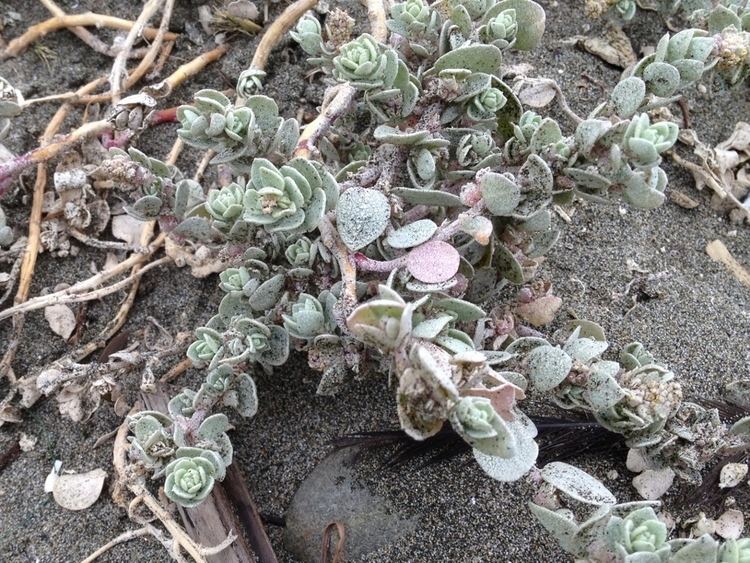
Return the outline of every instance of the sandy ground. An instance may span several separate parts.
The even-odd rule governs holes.
[[[670,185],[701,201],[698,208],[688,211],[670,203],[652,212],[578,204],[558,246],[551,252],[542,274],[554,279],[556,291],[566,300],[558,322],[568,320],[567,310],[602,324],[616,347],[638,338],[676,371],[692,396],[719,397],[723,383],[750,373],[750,292],[705,254],[705,243],[720,238],[739,261],[750,265],[750,229],[735,227],[709,208],[707,195],[694,192],[691,179],[679,170],[670,170]],[[529,516],[525,508],[529,487],[524,482],[506,485],[491,481],[476,465],[461,459],[419,470],[415,465],[396,470],[381,470],[382,453],[365,456],[357,471],[361,483],[387,499],[395,509],[419,521],[416,531],[366,559],[373,562],[568,561],[556,545]],[[0,452],[23,432],[39,439],[38,445],[0,472],[0,560],[8,563],[79,561],[103,543],[134,526],[105,493],[93,507],[79,513],[64,512],[42,489],[45,476],[57,458],[70,470],[84,471],[99,467],[112,472],[109,443],[93,451],[94,441],[120,423],[108,405],[84,425],[60,419],[54,400],[43,400],[27,413],[23,425],[0,429]],[[263,512],[281,516],[303,479],[330,451],[329,440],[347,432],[391,428],[397,425],[393,396],[384,379],[354,382],[335,398],[316,397],[317,376],[298,359],[282,372],[257,378],[261,404],[257,417],[239,424],[234,434],[236,457]],[[534,65],[539,75],[558,78],[576,112],[587,113],[602,96],[599,87],[581,76],[586,73],[608,86],[615,84],[620,71],[561,41],[573,35],[596,32],[596,27],[580,19],[582,1],[541,2],[548,10],[548,31],[543,47],[522,59]],[[214,279],[198,280],[172,266],[146,275],[126,328],[141,329],[149,314],[174,333],[197,326],[211,316],[221,298]],[[58,55],[45,64],[33,51],[0,64],[0,74],[21,88],[27,98],[68,90],[109,71],[110,59],[95,54],[70,34],[57,32],[42,41]],[[298,49],[281,49],[272,56],[266,93],[277,98],[286,117],[294,115],[299,104],[320,101],[321,88],[304,80],[303,54]],[[737,118],[750,118],[750,98],[745,84],[734,91],[715,91],[713,100],[692,96],[692,115],[701,139],[714,143],[727,138]],[[51,332],[40,311],[28,316],[24,339],[14,366],[17,375],[32,373],[62,355],[67,346]],[[35,274],[32,295],[63,282],[71,283],[89,275],[90,263],[103,264],[104,253],[85,248],[76,258],[58,259],[41,254]],[[180,88],[167,103],[178,104],[203,85],[229,87],[250,59],[255,41],[247,41],[196,80]],[[20,153],[31,148],[57,106],[41,105],[20,117],[6,144]],[[155,542],[140,540],[114,548],[101,561],[169,561],[168,555]],[[623,461],[583,460],[580,465],[594,472],[624,498],[632,494]],[[29,25],[47,17],[43,8],[25,0],[0,2],[0,15],[11,9],[23,14],[24,23],[6,26],[3,35],[7,42]],[[89,1],[60,2],[70,13],[91,10],[132,18],[137,14],[139,2]],[[637,48],[654,43],[664,31],[656,17],[640,17],[625,28]],[[114,314],[120,295],[89,306],[84,340],[94,337]],[[146,133],[139,145],[148,153],[165,156],[172,144],[175,126],[165,125]],[[21,192],[9,200],[6,207],[12,223],[22,231],[33,173],[25,174]],[[626,266],[629,258],[660,280],[626,297],[616,297],[634,276]],[[181,0],[171,27],[178,31],[197,18],[197,2]],[[167,71],[206,48],[182,39]],[[281,529],[268,529],[281,560],[293,561],[281,545]],[[200,153],[188,149],[177,164],[191,171]],[[195,386],[201,375],[191,371],[179,383]],[[10,324],[0,323],[0,344],[7,340]],[[615,481],[605,478],[609,469],[616,469],[622,477]],[[81,114],[73,114],[66,126],[76,126]],[[128,381],[131,397],[139,382]],[[526,411],[540,408],[532,398]],[[272,16],[284,5],[272,6]]]

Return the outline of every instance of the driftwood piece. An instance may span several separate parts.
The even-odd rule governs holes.
[[[239,468],[235,462],[228,467],[225,481],[215,484],[211,495],[197,507],[188,509],[177,507],[185,529],[193,540],[204,546],[212,546],[220,544],[231,532],[238,537],[230,546],[215,555],[205,557],[211,563],[277,563],[277,559],[272,548],[256,506]],[[160,385],[155,393],[141,393],[141,398],[147,409],[166,413],[170,394],[166,385]]]

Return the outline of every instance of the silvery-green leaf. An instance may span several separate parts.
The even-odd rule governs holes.
[[[687,59],[675,61],[672,64],[678,71],[681,83],[683,85],[699,81],[702,76],[705,69],[705,65],[702,61]]]
[[[726,400],[738,406],[750,409],[750,379],[739,380],[734,381],[726,385],[726,390],[725,394]]]
[[[173,229],[172,233],[176,235],[181,236],[193,241],[207,241],[213,239],[213,232],[209,223],[205,218],[197,216],[189,217],[180,223]]]
[[[390,233],[386,238],[386,241],[391,247],[401,249],[410,248],[422,244],[430,239],[437,229],[437,225],[432,221],[428,219],[424,219],[416,221]]]
[[[508,459],[487,455],[475,449],[473,451],[473,455],[480,466],[489,476],[498,481],[507,482],[515,481],[523,477],[535,464],[538,454],[538,447],[534,439],[535,429],[527,417],[521,416],[506,424],[515,440],[514,456]]]
[[[228,418],[223,414],[219,413],[207,417],[201,424],[198,430],[198,436],[203,439],[212,441],[216,440],[230,428]]]
[[[742,24],[739,16],[725,6],[719,5],[712,9],[708,18],[708,31],[712,34],[717,34],[729,27],[733,27],[737,30],[742,29]]]
[[[554,511],[529,501],[528,505],[532,513],[547,531],[553,535],[563,549],[568,552],[572,551],[573,541],[575,535],[578,530],[578,524],[565,513],[558,511]]]
[[[280,294],[283,289],[285,282],[285,276],[282,274],[277,274],[259,286],[257,290],[249,297],[249,304],[252,309],[256,311],[265,311],[273,307],[278,301]]]
[[[153,218],[158,216],[162,205],[162,201],[158,196],[148,195],[140,198],[133,204],[132,209],[135,213],[133,214],[137,217]]]
[[[718,543],[710,535],[706,534],[681,548],[669,558],[669,563],[699,563],[712,562],[716,560],[718,549]]]
[[[446,207],[457,207],[463,205],[459,197],[450,193],[434,190],[426,190],[410,188],[394,188],[391,193],[399,197],[403,198],[406,202],[418,205],[443,206]]]
[[[580,502],[597,506],[617,503],[614,496],[601,482],[582,470],[562,462],[552,462],[545,465],[541,471],[542,479],[563,493]]]
[[[643,101],[646,93],[646,85],[642,79],[638,77],[632,76],[623,80],[616,85],[611,94],[610,99],[614,110],[617,115],[626,119],[635,114]]]
[[[458,322],[472,322],[486,317],[487,316],[483,309],[472,303],[456,298],[446,298],[433,301],[433,306],[437,309],[443,310],[452,313]]]
[[[289,354],[289,338],[286,330],[278,326],[274,325],[269,327],[271,332],[269,340],[269,349],[262,354],[261,361],[265,364],[273,366],[278,366],[282,365],[287,361]]]
[[[599,325],[591,321],[581,319],[577,319],[566,324],[565,329],[568,331],[572,332],[577,329],[579,330],[578,335],[581,338],[588,338],[605,342],[607,341],[604,329]]]
[[[465,69],[474,72],[489,74],[495,74],[499,71],[502,61],[502,53],[497,47],[490,45],[473,44],[473,45],[450,51],[439,58],[428,72],[430,74],[435,74],[448,69]]]
[[[676,91],[680,84],[680,74],[677,68],[671,64],[662,62],[654,62],[645,68],[643,74],[643,78],[649,90],[658,96],[663,97],[671,96]]]
[[[534,192],[544,194],[551,194],[554,182],[554,177],[548,164],[542,158],[535,154],[530,154],[518,173],[518,181],[525,189]]]
[[[442,316],[437,318],[423,321],[415,326],[412,330],[411,337],[431,340],[438,336],[445,327],[452,322],[453,318],[450,316]]]
[[[341,194],[337,210],[337,227],[343,241],[350,250],[355,251],[361,249],[375,240],[384,232],[390,217],[390,208],[387,198],[380,192],[372,189],[355,187],[348,190]]]
[[[502,244],[498,244],[495,250],[494,260],[497,266],[497,270],[503,275],[503,277],[512,283],[519,285],[524,282],[523,270],[519,262],[507,248]]]
[[[596,410],[606,410],[612,407],[620,401],[626,394],[617,383],[613,376],[619,369],[619,363],[608,361],[595,364],[587,385],[587,389],[584,393],[587,399]]]
[[[545,118],[533,134],[529,144],[530,151],[538,153],[546,147],[559,141],[562,140],[562,133],[557,122],[550,118]]]
[[[254,380],[247,374],[243,373],[238,376],[236,385],[237,387],[238,403],[236,409],[240,415],[246,418],[252,417],[256,414],[258,407],[258,402],[256,386]]]
[[[750,437],[750,416],[746,416],[733,424],[729,432],[734,435],[741,436]]]
[[[599,356],[608,348],[609,343],[585,338],[578,338],[564,346],[564,351],[574,359],[582,363],[587,363]]]
[[[493,215],[500,216],[507,216],[511,214],[519,204],[521,197],[521,192],[520,188],[513,180],[502,174],[490,172],[481,177],[480,188],[483,199],[488,209]]]
[[[428,138],[430,135],[429,131],[420,130],[408,132],[386,125],[380,125],[372,132],[375,139],[383,143],[387,143],[395,145],[414,145]]]
[[[241,291],[234,291],[227,294],[222,300],[219,305],[219,314],[227,323],[236,316],[245,316],[251,314],[252,310],[248,301]]]
[[[417,293],[442,293],[446,292],[457,285],[459,280],[457,276],[443,282],[435,283],[426,283],[413,279],[409,280],[406,284],[406,288],[410,291]]]
[[[482,23],[486,24],[502,12],[509,9],[515,10],[517,25],[517,33],[513,47],[518,50],[529,51],[535,48],[540,42],[544,33],[546,16],[544,9],[538,4],[530,0],[502,0],[493,6],[487,11],[482,19]]]
[[[548,391],[558,386],[568,375],[572,366],[573,359],[561,349],[548,346],[535,348],[530,351],[526,358],[526,362],[528,367],[528,375],[534,387],[541,391]]]

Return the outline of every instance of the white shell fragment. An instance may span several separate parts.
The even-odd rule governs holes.
[[[54,500],[62,507],[71,510],[83,510],[93,505],[101,494],[107,474],[103,469],[95,469],[85,473],[59,474],[63,463],[57,459],[52,470],[45,481],[44,489],[46,493],[52,492]]]
[[[741,510],[734,509],[729,509],[722,514],[716,521],[716,534],[725,539],[739,539],[742,534],[744,527],[744,516]]]
[[[748,465],[743,463],[727,463],[721,470],[719,487],[723,489],[735,487],[741,483],[744,480],[748,473]]]

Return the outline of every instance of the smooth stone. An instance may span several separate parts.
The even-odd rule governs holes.
[[[320,557],[323,530],[330,523],[336,521],[343,523],[346,529],[345,560],[355,560],[384,546],[395,543],[399,538],[416,530],[418,519],[407,517],[394,508],[387,500],[370,492],[356,477],[353,464],[359,448],[348,448],[333,453],[323,460],[300,485],[286,513],[286,524],[283,539],[285,548],[298,560],[306,562],[318,562]],[[331,545],[335,546],[338,539],[334,533]]]

